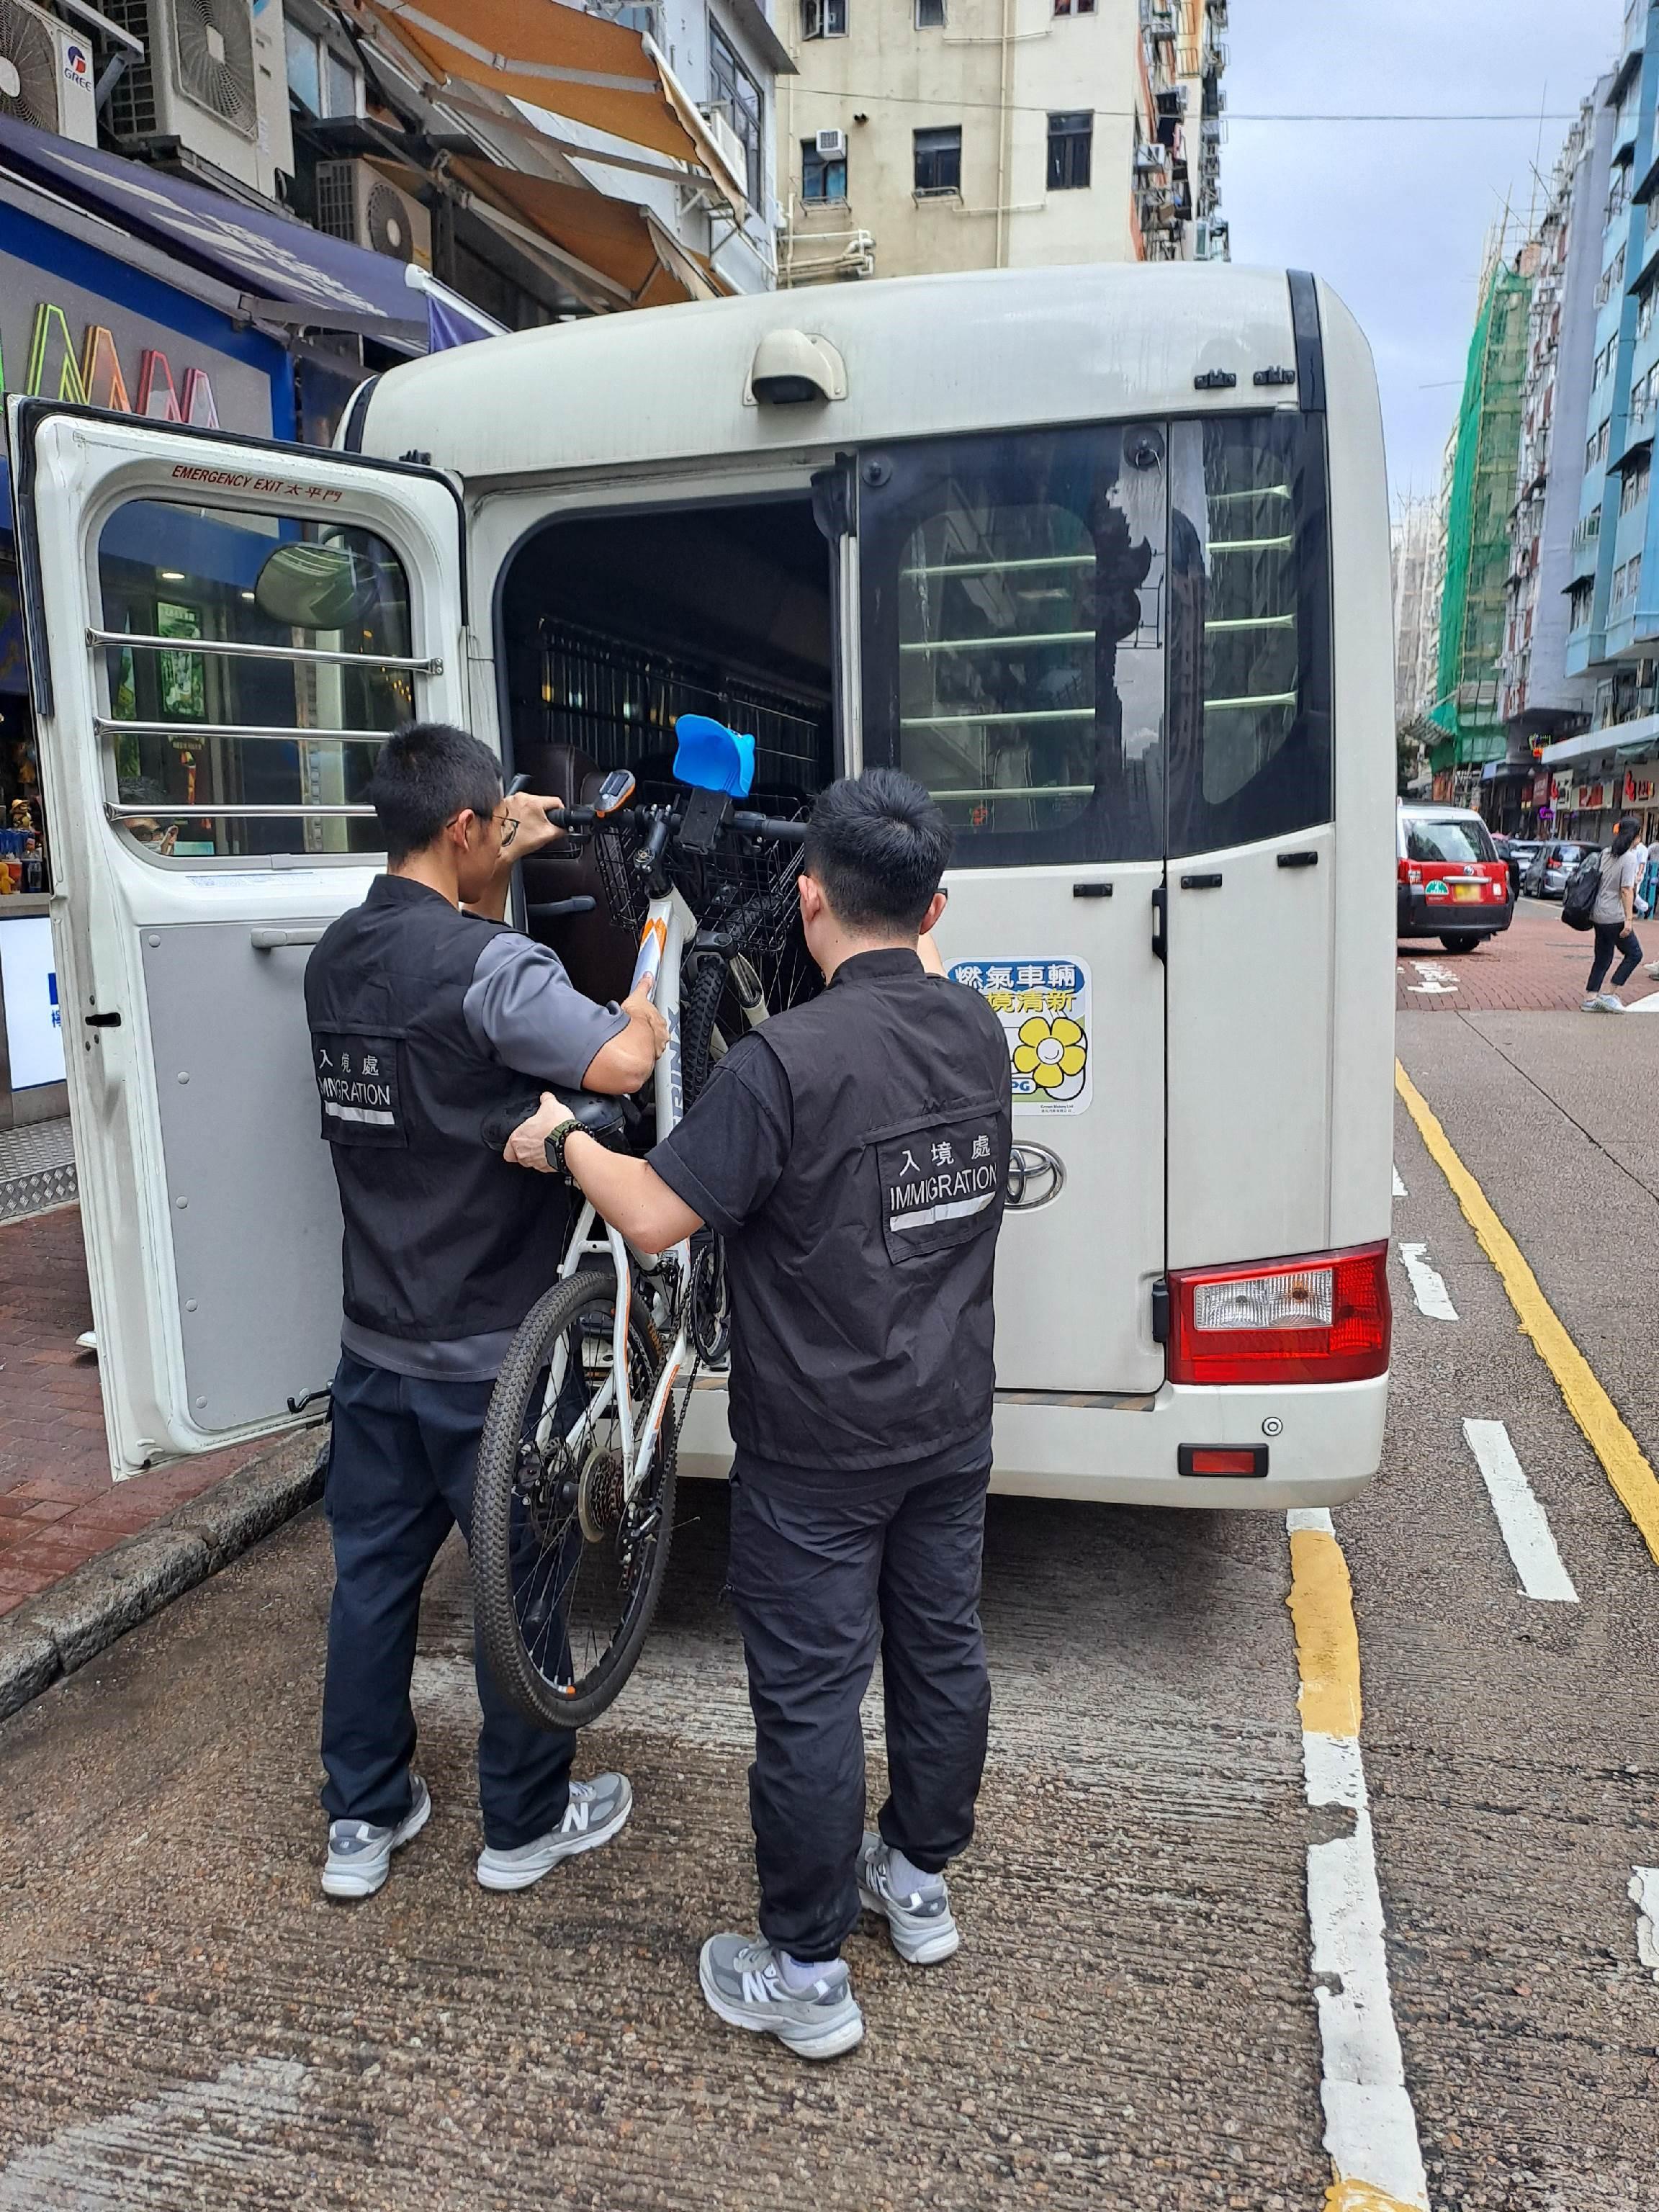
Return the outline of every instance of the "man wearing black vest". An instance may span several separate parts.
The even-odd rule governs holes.
[[[422,1583],[452,1525],[468,1532],[477,1445],[495,1377],[517,1326],[555,1279],[569,1229],[568,1190],[557,1180],[533,1185],[479,1141],[488,1118],[522,1102],[526,1077],[624,1095],[647,1079],[666,1032],[646,997],[601,1006],[577,993],[556,956],[502,923],[512,865],[560,835],[549,802],[521,793],[504,801],[496,760],[476,738],[443,725],[414,725],[386,741],[368,792],[385,835],[389,866],[362,903],[329,927],[309,959],[304,986],[324,1136],[330,1143],[344,1219],[343,1354],[332,1389],[332,1444],[325,1497],[336,1560],[321,1734],[331,1837],[322,1887],[337,1899],[371,1895],[386,1881],[392,1854],[426,1825],[431,1799],[410,1764],[416,1735],[409,1698]],[[485,1839],[477,1878],[491,1890],[525,1888],[563,1858],[609,1840],[627,1820],[632,1796],[623,1776],[572,1783],[573,1733],[539,1731],[509,1706],[479,1656],[479,1781]]]
[[[944,979],[931,941],[951,832],[923,788],[894,770],[873,770],[826,790],[813,809],[799,892],[807,945],[829,987],[819,998],[770,1018],[729,1051],[703,1097],[647,1161],[617,1155],[576,1129],[554,1097],[509,1139],[508,1157],[535,1167],[550,1137],[580,1187],[639,1249],[658,1251],[709,1223],[725,1236],[732,1319],[730,1419],[734,1440],[729,1583],[744,1639],[757,1742],[750,1786],[760,1893],[760,1937],[716,1935],[701,1954],[701,1986],[719,2017],[819,2059],[852,2049],[864,2028],[839,1952],[861,1908],[883,1915],[905,1960],[931,1965],[958,1948],[943,1870],[969,1842],[986,1748],[989,1690],[978,1607],[993,1403],[993,1267],[1010,1153],[1010,1072],[1003,1030],[981,996]],[[880,1645],[890,1787],[875,1833],[864,1833],[864,1755],[858,1708]]]

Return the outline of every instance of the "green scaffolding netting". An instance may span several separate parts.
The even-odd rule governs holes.
[[[1451,739],[1455,760],[1462,764],[1501,754],[1498,660],[1504,646],[1506,580],[1510,555],[1508,520],[1514,501],[1532,280],[1499,260],[1486,277],[1468,356],[1446,499],[1446,552],[1437,668],[1437,702],[1429,719]]]

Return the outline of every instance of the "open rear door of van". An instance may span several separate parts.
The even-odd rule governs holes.
[[[410,717],[465,720],[462,512],[454,485],[439,473],[16,399],[9,404],[17,544],[51,848],[54,949],[106,1428],[116,1475],[251,1437],[292,1419],[294,1406],[326,1386],[338,1351],[340,1218],[310,1065],[301,987],[307,952],[332,918],[362,898],[380,860],[364,789],[380,740]]]

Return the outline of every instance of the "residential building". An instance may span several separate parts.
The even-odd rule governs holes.
[[[1441,515],[1437,501],[1424,495],[1402,500],[1391,534],[1395,649],[1395,711],[1397,727],[1423,719],[1434,705],[1438,646]]]
[[[1536,266],[1528,317],[1515,505],[1510,515],[1510,562],[1499,703],[1507,742],[1505,756],[1483,768],[1482,809],[1494,826],[1509,831],[1534,826],[1536,808],[1548,803],[1549,777],[1536,763],[1545,743],[1588,726],[1594,687],[1586,677],[1567,673],[1568,603],[1578,530],[1584,463],[1581,434],[1589,398],[1598,291],[1602,283],[1601,197],[1613,127],[1604,82],[1583,105],[1554,167],[1548,200],[1534,240]]]
[[[1571,567],[1566,670],[1593,685],[1591,727],[1546,746],[1541,761],[1551,775],[1553,820],[1562,833],[1604,838],[1626,805],[1644,815],[1647,835],[1659,830],[1659,517],[1650,493],[1656,409],[1659,406],[1659,134],[1656,134],[1656,103],[1659,99],[1659,13],[1644,0],[1631,0],[1618,64],[1601,93],[1598,118],[1599,274],[1595,291],[1590,390],[1583,435],[1581,494]]]
[[[779,88],[777,172],[784,210],[779,281],[788,283],[1006,266],[1226,255],[1226,225],[1218,212],[1226,0],[781,0],[792,19],[780,24],[798,72]]]
[[[1505,586],[1510,564],[1508,517],[1513,504],[1534,255],[1527,247],[1510,263],[1495,246],[1488,255],[1444,489],[1445,550],[1436,700],[1430,719],[1438,733],[1429,751],[1436,799],[1472,804],[1484,764],[1504,757],[1506,740],[1499,711],[1499,664],[1504,640]]]

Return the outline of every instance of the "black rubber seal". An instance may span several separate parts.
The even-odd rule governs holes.
[[[1287,275],[1297,362],[1298,396],[1303,413],[1324,415],[1327,406],[1324,352],[1316,278],[1310,271],[1291,270]]]

